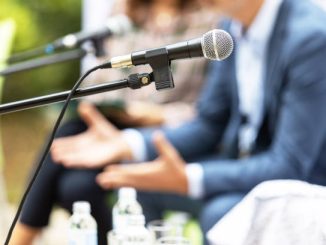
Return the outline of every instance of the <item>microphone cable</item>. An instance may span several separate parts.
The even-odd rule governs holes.
[[[10,240],[14,229],[17,222],[21,213],[23,206],[28,195],[40,171],[49,152],[51,147],[57,131],[64,116],[67,108],[73,96],[85,78],[90,74],[95,71],[99,69],[111,68],[111,62],[107,62],[98,66],[96,66],[87,71],[86,73],[79,78],[73,87],[66,100],[53,128],[50,136],[46,145],[46,147],[38,164],[34,174],[26,189],[24,194],[22,198],[16,213],[9,230],[6,238],[5,245],[9,245]]]

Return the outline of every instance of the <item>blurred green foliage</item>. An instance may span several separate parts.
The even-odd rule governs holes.
[[[21,112],[12,113],[1,115],[0,120],[1,124],[0,131],[2,134],[3,144],[0,148],[3,147],[5,155],[5,169],[4,169],[8,195],[10,201],[16,203],[20,200],[31,171],[35,168],[32,166],[40,153],[39,152],[43,147],[46,138],[62,105],[55,106],[46,106]],[[69,33],[80,31],[81,7],[81,0],[0,0],[0,21],[6,19],[10,18],[14,20],[16,25],[16,31],[12,53],[16,53],[40,47],[61,37]],[[14,101],[52,93],[70,89],[79,76],[79,61],[71,61],[60,64],[36,69],[31,71],[18,73],[6,77],[3,90],[3,99],[0,103]]]
[[[80,31],[81,7],[81,0],[44,0],[40,1],[30,0],[0,0],[0,20],[11,18],[15,20],[17,30],[12,53],[15,53],[35,48],[43,45],[69,33]],[[69,89],[78,77],[79,73],[79,61],[72,61],[55,65],[44,68],[39,68],[31,71],[18,73],[7,77],[5,82],[3,102],[12,101]]]

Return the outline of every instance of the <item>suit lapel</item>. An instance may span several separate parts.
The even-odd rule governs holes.
[[[226,129],[223,142],[224,148],[223,152],[229,157],[233,158],[237,158],[238,154],[238,136],[239,130],[241,123],[241,116],[239,110],[239,103],[238,88],[236,74],[235,63],[235,59],[236,53],[234,52],[229,58],[227,67],[229,67],[228,74],[228,78],[227,78],[230,83],[231,88],[230,91],[231,100],[230,109],[231,113],[229,123]]]
[[[284,0],[280,8],[272,36],[269,42],[267,52],[265,64],[266,64],[264,84],[264,106],[263,110],[264,115],[269,117],[269,123],[270,129],[274,128],[276,118],[274,117],[277,109],[278,99],[277,99],[280,95],[280,90],[282,86],[283,82],[283,77],[281,77],[282,62],[282,58],[284,43],[286,35],[286,31],[287,19],[289,15],[289,9],[290,1]]]

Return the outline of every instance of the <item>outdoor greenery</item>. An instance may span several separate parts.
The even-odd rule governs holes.
[[[5,162],[4,171],[7,187],[7,191],[9,202],[17,204],[20,200],[22,195],[36,159],[37,159],[58,114],[58,110],[59,106],[46,106],[41,108],[1,115],[0,119],[1,123],[1,128],[0,132],[3,142],[0,146],[0,151],[4,150]],[[0,21],[10,18],[14,20],[16,26],[16,30],[12,53],[15,53],[32,49],[42,46],[60,37],[72,32],[76,32],[80,30],[81,9],[81,0],[0,0]],[[33,71],[23,72],[12,75],[6,77],[3,90],[2,103],[43,95],[70,89],[79,75],[79,61],[74,61],[31,70]]]
[[[0,9],[0,21],[4,19],[10,18],[14,19],[16,26],[16,33],[13,51],[14,53],[31,49],[41,46],[58,38],[68,33],[75,32],[80,30],[81,0],[44,0],[40,1],[34,0],[1,0]],[[79,62],[75,61],[38,69],[9,76],[6,80],[4,92],[4,101],[10,101],[39,95],[70,88],[79,74]]]

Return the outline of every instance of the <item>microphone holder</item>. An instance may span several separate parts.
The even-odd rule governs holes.
[[[119,80],[111,82],[104,83],[99,85],[91,86],[90,87],[77,89],[75,93],[72,98],[74,99],[82,97],[99,93],[116,90],[128,87],[132,89],[138,89],[148,85],[154,81],[153,73],[145,73],[141,74],[132,74],[126,79]],[[17,111],[34,108],[41,106],[55,103],[65,101],[69,95],[70,91],[61,92],[49,95],[37,97],[29,99],[12,102],[0,105],[0,115]]]
[[[94,38],[90,40],[93,45],[93,46],[95,50],[95,56],[99,58],[104,57],[108,54],[107,53],[104,47],[105,46],[104,43],[105,42],[104,38]]]
[[[153,71],[153,75],[155,80],[156,90],[170,89],[175,87],[174,84],[170,63],[171,63],[169,59],[168,52],[166,48],[157,48],[159,49],[154,49],[146,52],[145,57],[151,67],[152,67]]]

